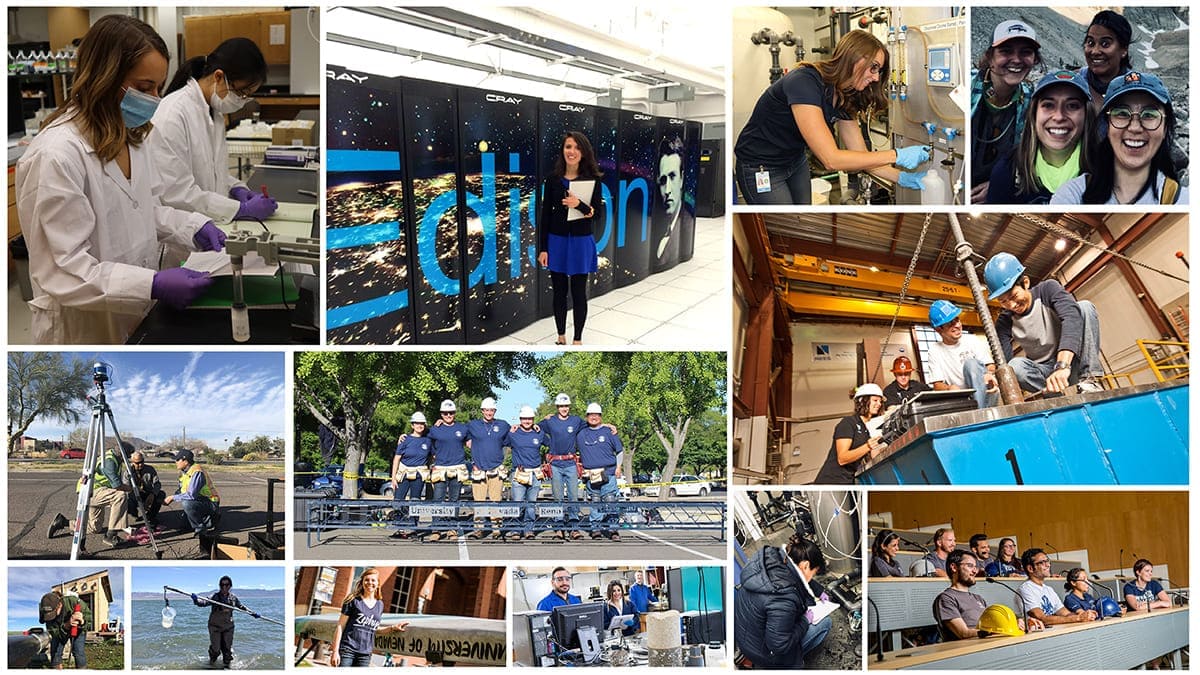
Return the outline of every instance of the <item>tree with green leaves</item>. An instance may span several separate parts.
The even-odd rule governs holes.
[[[67,425],[80,424],[85,416],[87,394],[91,384],[90,365],[77,357],[70,360],[62,352],[10,352],[8,359],[8,453],[12,454],[18,441],[37,419],[51,419]]]
[[[330,429],[345,454],[343,497],[352,498],[358,494],[358,467],[366,462],[374,448],[389,458],[403,421],[414,410],[432,410],[443,399],[465,400],[495,395],[496,389],[517,376],[528,374],[534,363],[533,355],[526,353],[441,352],[327,351],[297,352],[295,359],[296,415],[304,414]],[[382,424],[378,418],[382,410],[388,420]],[[345,421],[335,425],[335,417]]]
[[[660,446],[665,455],[660,481],[670,483],[693,423],[707,412],[714,412],[720,416],[722,430],[724,426],[726,394],[726,357],[724,352],[589,352],[558,355],[540,362],[534,371],[550,400],[559,391],[568,392],[580,405],[595,399],[604,409],[604,420],[617,426],[625,448],[622,471],[631,476],[635,457],[651,444]],[[660,499],[667,499],[668,491],[660,490]]]

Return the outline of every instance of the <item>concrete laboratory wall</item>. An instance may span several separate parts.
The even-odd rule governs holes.
[[[1089,300],[1096,305],[1100,317],[1101,331],[1101,348],[1106,359],[1108,372],[1127,372],[1143,368],[1147,363],[1134,343],[1138,339],[1159,339],[1159,333],[1141,306],[1133,290],[1118,267],[1110,263],[1075,292],[1076,298]],[[1141,239],[1125,251],[1125,255],[1153,267],[1187,278],[1189,272],[1175,256],[1175,251],[1188,249],[1187,215],[1174,214],[1164,219],[1163,223],[1150,229]],[[1161,307],[1182,297],[1185,310],[1188,285],[1135,265],[1134,270],[1157,305]],[[1142,218],[1144,214],[1121,214],[1108,217],[1105,221],[1115,239]],[[1101,254],[1089,249],[1063,268],[1060,278],[1069,280]],[[1141,384],[1156,381],[1150,372],[1144,371],[1134,376],[1135,383]],[[1094,243],[1103,244],[1099,237],[1093,237]]]
[[[791,327],[793,345],[792,398],[793,405],[790,417],[801,421],[790,425],[790,433],[782,442],[790,444],[790,453],[785,449],[783,460],[788,484],[810,483],[827,457],[834,429],[842,417],[852,414],[853,403],[850,397],[857,384],[856,359],[837,360],[837,347],[833,347],[832,361],[819,361],[814,358],[814,345],[822,344],[851,346],[865,340],[871,340],[882,346],[887,327],[865,324],[819,323],[814,324],[794,323]],[[891,383],[890,364],[897,356],[906,355],[916,361],[910,335],[906,327],[898,326],[890,341],[878,379],[881,387]],[[872,373],[878,364],[870,362],[867,370]]]

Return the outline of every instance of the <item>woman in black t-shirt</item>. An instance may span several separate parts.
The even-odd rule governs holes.
[[[882,391],[879,386],[873,383],[868,383],[857,388],[854,397],[854,414],[843,418],[836,427],[827,459],[814,480],[813,484],[853,484],[856,470],[864,458],[887,447],[880,440],[879,436],[871,436],[866,426],[867,421],[881,414],[883,399]]]
[[[377,568],[367,567],[354,584],[354,590],[345,598],[332,643],[329,664],[334,667],[369,667],[374,647],[375,635],[377,631],[404,632],[409,622],[404,621],[388,624],[382,622],[384,606],[380,589],[380,576]]]
[[[735,145],[735,176],[746,204],[811,204],[811,173],[807,154],[810,150],[827,169],[838,171],[866,171],[906,187],[920,189],[923,173],[902,173],[890,165],[912,170],[929,159],[928,147],[921,145],[874,152],[868,149],[858,124],[860,119],[887,108],[885,88],[889,73],[888,56],[883,44],[868,31],[852,30],[839,40],[830,59],[816,63],[804,62],[770,85],[758,100]],[[831,133],[835,122],[842,148]]]

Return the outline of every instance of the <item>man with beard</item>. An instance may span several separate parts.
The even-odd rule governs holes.
[[[559,566],[554,569],[551,576],[552,591],[537,604],[537,611],[551,611],[554,607],[566,605],[581,604],[581,597],[569,593],[572,582],[572,575],[565,567]]]
[[[961,550],[953,550],[946,560],[946,567],[951,585],[936,597],[933,608],[934,615],[938,622],[942,633],[948,641],[978,637],[977,625],[980,617],[987,605],[983,597],[970,591],[976,582],[975,577],[979,562],[973,553]]]

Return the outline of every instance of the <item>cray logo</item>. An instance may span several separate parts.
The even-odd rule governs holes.
[[[634,113],[634,120],[650,120],[655,119],[651,116],[638,113]]]
[[[514,97],[509,97],[497,94],[486,94],[485,99],[490,102],[506,103],[515,105],[519,105],[523,99]]]
[[[680,119],[673,118],[669,120],[669,124],[674,125],[684,125],[687,121]]]
[[[586,109],[582,106],[578,106],[566,104],[560,104],[557,109],[561,111],[574,112],[582,112]]]
[[[346,81],[361,84],[369,77],[365,75],[359,75],[347,72],[343,72],[339,73],[331,70],[326,70],[326,78],[336,81]]]

